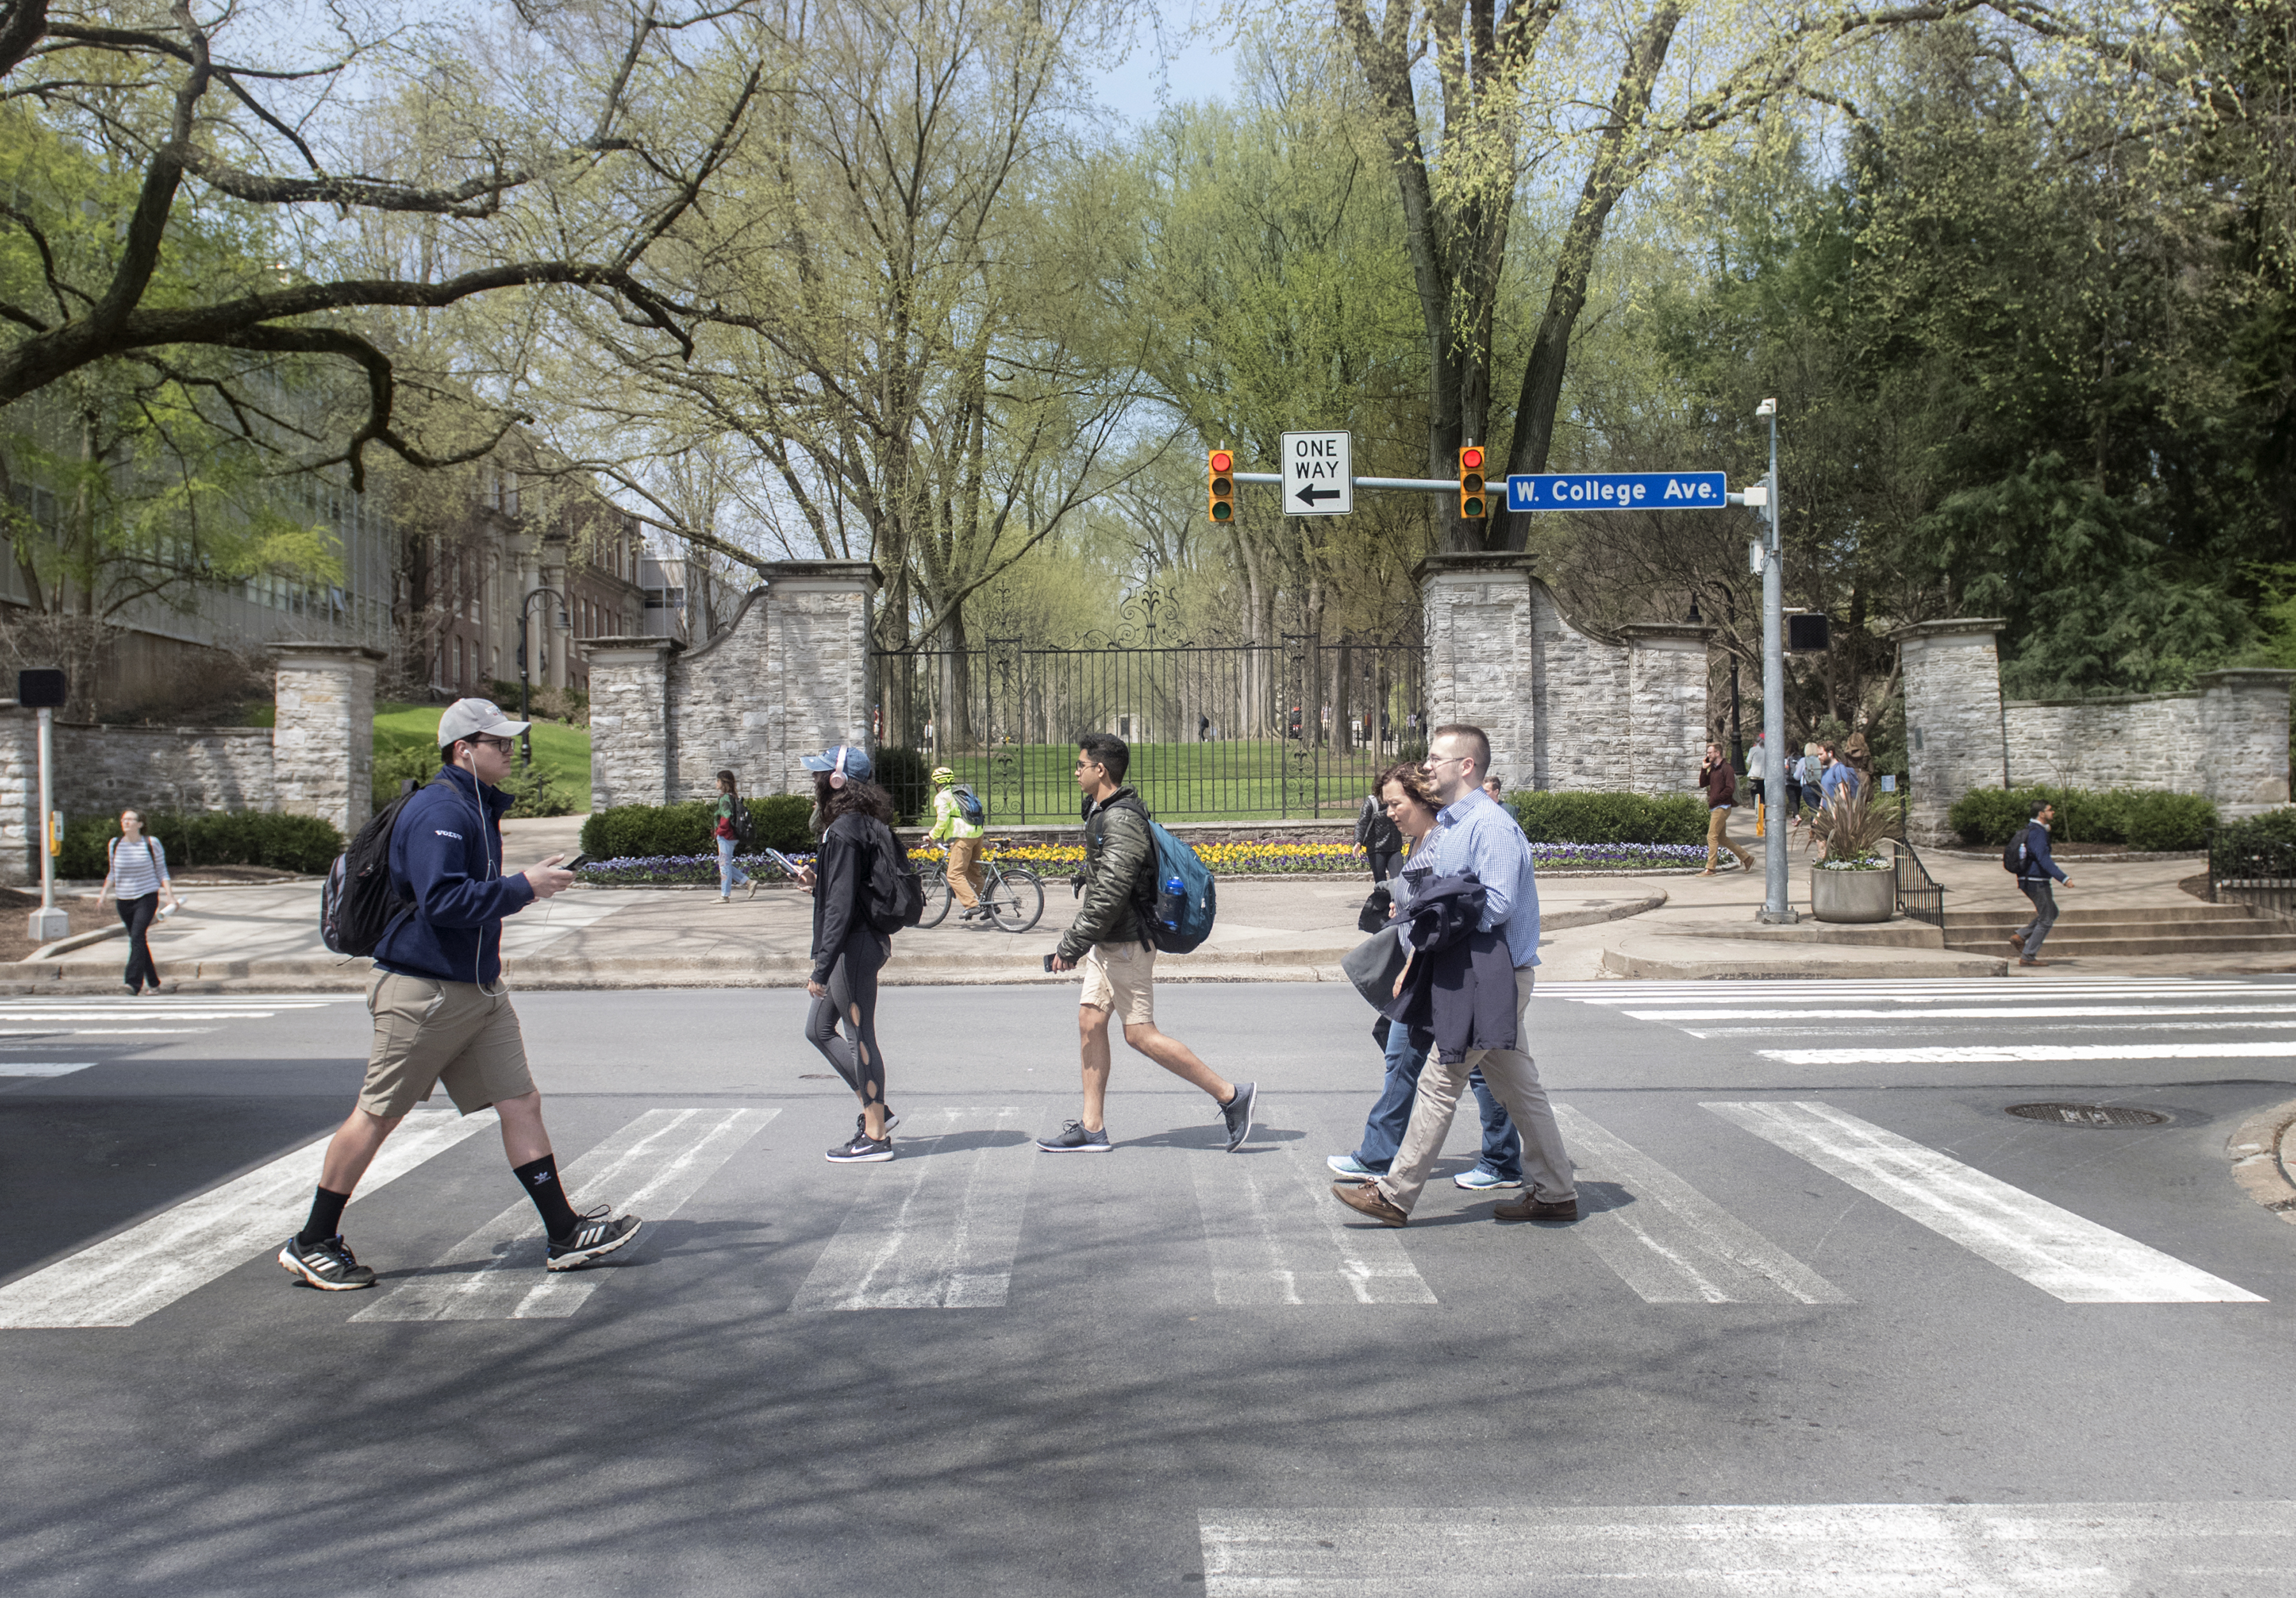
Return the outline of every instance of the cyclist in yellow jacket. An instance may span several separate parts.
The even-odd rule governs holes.
[[[946,766],[936,767],[930,775],[934,788],[934,824],[928,836],[933,840],[946,843],[947,851],[947,877],[956,897],[964,907],[960,920],[972,921],[982,915],[979,895],[985,878],[977,859],[984,830],[981,824],[968,820],[955,789],[955,773]]]

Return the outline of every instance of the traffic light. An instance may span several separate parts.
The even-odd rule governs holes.
[[[1485,451],[1481,447],[1467,446],[1459,449],[1459,514],[1463,520],[1480,520],[1488,518],[1488,507],[1485,487]]]
[[[1232,453],[1225,448],[1210,451],[1209,458],[1209,518],[1214,523],[1226,523],[1234,520],[1234,462]]]

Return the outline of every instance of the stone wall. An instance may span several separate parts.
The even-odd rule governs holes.
[[[1946,819],[1954,801],[1974,788],[2040,785],[2162,790],[2205,794],[2229,818],[2289,802],[2290,691],[2296,672],[2241,668],[2199,674],[2194,692],[2048,701],[2003,701],[2000,696],[1997,638],[2000,619],[1967,619],[1922,623],[1892,635],[1900,648],[1913,799],[1908,831],[1917,843],[1954,840]]]
[[[258,807],[326,818],[348,838],[363,826],[372,812],[373,723],[376,668],[385,657],[381,651],[355,646],[295,643],[276,645],[274,805]]]
[[[602,639],[590,643],[593,807],[636,803],[656,804],[708,796],[719,769],[734,770],[743,793],[767,794],[803,791],[811,781],[798,764],[802,756],[840,742],[868,743],[870,686],[869,608],[876,575],[866,562],[803,561],[774,563],[728,627],[698,650],[666,638]]]
[[[1482,727],[1493,742],[1492,768],[1508,787],[1562,791],[1685,791],[1693,782],[1706,734],[1707,651],[1712,629],[1694,625],[1644,624],[1606,637],[1570,620],[1525,555],[1445,554],[1430,557],[1421,570],[1427,665],[1428,725],[1463,721]]]

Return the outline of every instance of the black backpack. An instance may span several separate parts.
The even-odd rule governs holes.
[[[422,785],[407,778],[396,799],[365,824],[330,869],[321,895],[320,926],[324,945],[334,954],[353,957],[370,956],[393,923],[415,906],[398,896],[390,873],[390,850],[397,817]]]
[[[734,798],[733,815],[731,818],[734,834],[736,841],[744,844],[750,843],[752,836],[752,822],[743,800],[738,795]]]
[[[2005,847],[2002,862],[2005,870],[2021,878],[2024,874],[2028,854],[2027,840],[2030,828],[2020,828],[2011,837]]]
[[[904,929],[920,925],[923,912],[923,896],[920,872],[885,823],[870,822],[870,858],[863,886],[861,912],[876,930],[890,936]]]

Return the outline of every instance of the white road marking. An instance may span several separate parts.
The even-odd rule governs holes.
[[[1494,1507],[1203,1510],[1199,1518],[1207,1598],[1449,1598],[1477,1592],[1572,1598],[1929,1598],[1948,1594],[1988,1598],[2046,1594],[2066,1598],[2114,1598],[2138,1593],[2225,1594],[2225,1598],[2280,1598],[2296,1578],[2296,1503],[2222,1503]]]
[[[1574,1230],[1585,1243],[1647,1303],[1763,1303],[1842,1304],[1851,1300],[1833,1283],[1727,1213],[1681,1177],[1569,1105],[1557,1103],[1554,1112],[1576,1162],[1583,1204],[1587,1181],[1617,1183],[1633,1196],[1631,1204],[1587,1215]]]
[[[1945,1019],[2049,1020],[2070,1018],[2133,1018],[2182,1015],[2222,1015],[2296,1016],[2296,1004],[2249,1005],[2194,1004],[2081,1007],[2078,1005],[1926,1008],[1910,1012],[1902,1008],[1688,1009],[1621,1012],[1634,1019],[1669,1021],[1856,1020],[1931,1020]],[[2289,1022],[2265,1022],[2259,1025],[2285,1025]]]
[[[1704,1108],[1803,1160],[2067,1303],[2267,1302],[2262,1298],[1946,1156],[1821,1102],[1708,1102]]]
[[[349,1318],[361,1322],[562,1318],[572,1315],[600,1284],[594,1270],[553,1274],[544,1268],[543,1225],[530,1201],[521,1200],[439,1256],[423,1273],[386,1287]],[[570,1201],[586,1209],[604,1202],[614,1214],[635,1213],[649,1224],[674,1214],[779,1110],[659,1109],[638,1115],[560,1173]]]
[[[0,1288],[0,1328],[126,1326],[135,1323],[287,1241],[304,1223],[318,1179],[327,1139],[323,1137],[53,1265]],[[418,1107],[385,1144],[354,1194],[354,1203],[495,1122],[491,1110],[461,1119],[451,1109]]]
[[[2243,1042],[2103,1045],[2002,1044],[1995,1045],[1758,1050],[1761,1057],[1796,1066],[1872,1065],[1931,1065],[1979,1063],[2101,1061],[2184,1059],[2286,1058],[2296,1054],[2296,1039],[2275,1039]]]
[[[219,1029],[215,1028],[87,1028],[76,1027],[68,1028],[48,1028],[41,1030],[0,1030],[0,1037],[43,1037],[67,1035],[76,1037],[122,1036],[166,1036],[207,1034]]]
[[[96,1062],[50,1062],[21,1061],[0,1058],[0,1077],[38,1078],[55,1078],[89,1069]]]
[[[19,1021],[119,1020],[122,1016],[119,1009],[28,1012],[20,1011],[0,1012],[0,1019]],[[187,1010],[169,1007],[166,1013],[172,1020],[247,1020],[273,1019],[282,1012],[273,1009]]]
[[[897,1160],[857,1172],[861,1192],[793,1298],[792,1312],[873,1309],[1002,1307],[1006,1302],[1027,1195],[1041,1155],[1029,1142],[1036,1116],[1012,1107],[988,1111],[959,1108],[905,1117]],[[971,1147],[939,1147],[969,1135],[976,1140]],[[1000,1135],[1018,1132],[1018,1142],[994,1141]]]
[[[1192,1160],[1189,1164],[1210,1256],[1215,1301],[1223,1306],[1362,1304],[1432,1304],[1438,1300],[1401,1247],[1398,1233],[1369,1225],[1332,1196],[1330,1176],[1319,1161],[1312,1168],[1294,1152],[1295,1143],[1247,1155]]]

